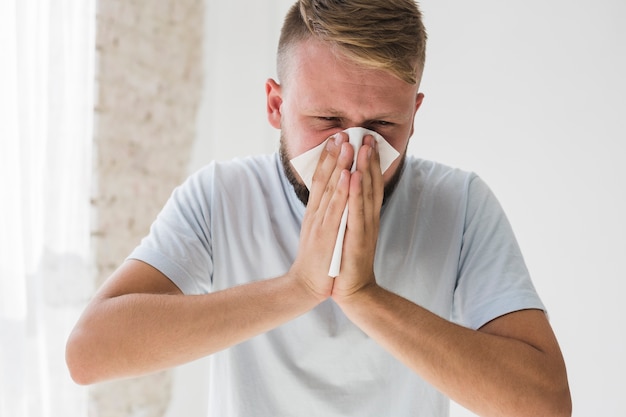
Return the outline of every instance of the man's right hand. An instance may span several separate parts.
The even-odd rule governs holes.
[[[303,221],[298,254],[290,272],[293,276],[304,284],[319,301],[325,300],[331,295],[334,279],[328,276],[328,270],[332,257],[342,215],[348,200],[350,176],[350,169],[354,159],[354,150],[348,141],[348,135],[343,132],[339,132],[328,140],[325,148],[320,157],[313,179],[308,202]]]
[[[77,383],[88,384],[123,377],[131,377],[153,372],[191,361],[229,347],[275,328],[309,311],[331,295],[334,280],[328,276],[328,270],[342,214],[347,201],[350,172],[354,152],[343,133],[338,143],[331,142],[320,158],[302,228],[300,249],[296,260],[287,274],[279,277],[262,280],[203,295],[186,296],[160,271],[141,261],[127,260],[102,286],[84,311],[67,342],[66,359],[73,378]]]

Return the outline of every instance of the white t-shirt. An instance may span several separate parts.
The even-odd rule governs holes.
[[[545,309],[535,291],[509,223],[494,195],[477,175],[408,156],[398,187],[382,208],[379,238],[375,261],[375,275],[380,285],[447,319],[476,330],[494,318],[521,309]],[[332,300],[327,300],[308,313],[269,332],[212,355],[209,394],[209,417],[348,416],[440,417],[448,415],[448,399],[398,361],[349,321]],[[152,226],[150,233],[129,257],[151,264],[167,276],[186,294],[201,294],[284,274],[295,260],[304,208],[284,175],[278,155],[274,154],[211,164],[194,174],[175,191]]]

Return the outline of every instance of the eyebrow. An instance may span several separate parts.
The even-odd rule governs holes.
[[[338,110],[333,108],[313,108],[308,111],[309,114],[318,116],[323,115],[332,117],[345,118],[345,114]],[[407,114],[399,113],[383,113],[385,114],[380,114],[375,117],[367,118],[368,121],[381,120],[391,119],[392,120],[404,119],[408,117]]]

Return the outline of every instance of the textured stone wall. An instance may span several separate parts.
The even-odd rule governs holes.
[[[97,90],[95,114],[95,183],[93,199],[94,217],[93,240],[98,271],[97,285],[101,284],[119,265],[147,232],[151,223],[175,186],[183,180],[186,174],[195,133],[196,116],[201,94],[203,17],[204,2],[200,0],[98,0],[97,23]],[[97,385],[90,389],[90,417],[163,416],[169,402],[172,378],[168,371],[152,376]]]

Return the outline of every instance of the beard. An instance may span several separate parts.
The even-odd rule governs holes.
[[[291,158],[288,153],[283,134],[281,133],[279,155],[284,172],[287,179],[292,186],[296,195],[301,202],[306,206],[309,198],[309,191],[305,184],[299,181],[296,173],[290,161]],[[406,151],[401,154],[401,157],[400,163],[395,173],[384,186],[383,205],[390,198],[397,186],[401,176],[405,163]]]

